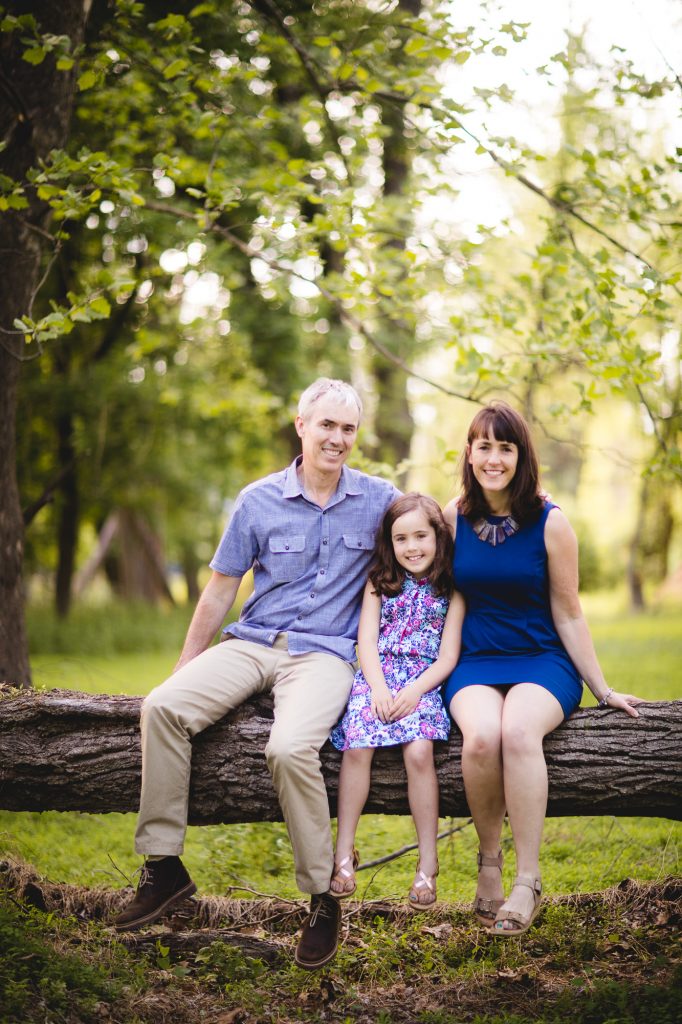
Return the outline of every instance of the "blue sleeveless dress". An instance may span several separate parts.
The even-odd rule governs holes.
[[[547,558],[544,540],[544,529],[549,511],[556,506],[547,501],[538,519],[496,546],[481,541],[466,518],[458,513],[454,560],[455,584],[466,600],[460,661],[444,685],[443,698],[448,709],[454,693],[469,685],[508,686],[523,682],[541,685],[555,696],[567,717],[576,709],[582,696],[582,681],[556,631],[550,610]],[[489,516],[490,523],[500,523],[504,517]]]

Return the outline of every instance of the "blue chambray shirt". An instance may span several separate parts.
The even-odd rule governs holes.
[[[287,468],[255,482],[240,492],[231,517],[209,567],[228,576],[242,577],[252,567],[254,571],[254,592],[245,603],[238,622],[229,624],[223,631],[238,638],[271,646],[279,632],[287,632],[289,653],[293,655],[314,652],[328,653],[353,663],[361,599],[378,527],[389,504],[402,493],[386,481],[343,466],[337,490],[324,510],[304,496],[297,474],[301,455]]]

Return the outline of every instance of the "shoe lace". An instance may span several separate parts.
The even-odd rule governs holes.
[[[309,920],[310,927],[315,927],[317,923],[318,918],[327,919],[333,919],[333,906],[323,899],[319,899],[311,909]]]
[[[139,875],[138,885],[138,889],[141,889],[153,883],[154,877],[154,871],[153,862],[146,861],[135,870],[134,875]]]

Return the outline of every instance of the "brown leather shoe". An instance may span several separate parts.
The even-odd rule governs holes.
[[[338,900],[328,893],[311,895],[310,913],[305,923],[295,952],[295,961],[300,967],[311,970],[319,969],[333,959],[337,952],[341,921],[341,910]]]
[[[118,930],[133,930],[154,922],[173,906],[196,892],[196,886],[188,874],[179,857],[169,856],[157,861],[146,861],[142,869],[140,880],[135,896],[131,902],[114,920],[114,927]]]

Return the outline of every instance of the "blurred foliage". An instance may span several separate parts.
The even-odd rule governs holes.
[[[25,506],[37,502],[63,470],[77,483],[69,510],[63,486],[30,525],[26,550],[28,570],[56,568],[58,523],[70,515],[79,524],[77,561],[87,556],[109,509],[124,505],[144,512],[164,541],[168,559],[192,574],[210,555],[230,500],[245,482],[290,460],[297,444],[290,425],[297,392],[319,373],[352,377],[369,400],[365,445],[376,465],[392,462],[405,443],[404,371],[418,375],[411,392],[476,403],[496,393],[508,396],[542,425],[541,448],[567,490],[576,487],[581,471],[582,424],[595,404],[626,400],[636,408],[643,440],[639,463],[669,490],[680,480],[679,203],[672,182],[680,160],[663,126],[675,76],[649,81],[617,46],[602,66],[574,36],[536,72],[560,93],[560,143],[540,153],[519,139],[487,132],[487,118],[515,100],[509,87],[487,88],[490,60],[504,70],[529,27],[484,11],[468,25],[448,3],[304,3],[168,4],[100,0],[93,5],[84,46],[77,53],[66,36],[44,35],[34,15],[5,14],[0,30],[17,41],[30,66],[54,59],[65,74],[76,73],[76,107],[69,144],[19,180],[0,179],[0,207],[19,212],[35,194],[53,210],[43,278],[33,309],[14,324],[40,358],[27,364],[22,388],[19,447],[20,482]],[[457,198],[457,150],[465,145],[525,195],[523,242],[514,223],[480,227],[468,236],[431,212]],[[642,573],[660,573],[670,536],[647,528]],[[393,412],[374,417],[382,396],[393,401]]]

